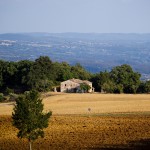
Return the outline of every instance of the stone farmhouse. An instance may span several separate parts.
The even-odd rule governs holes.
[[[63,82],[61,82],[60,88],[60,92],[75,93],[79,93],[90,92],[94,92],[94,88],[92,86],[92,82],[85,80],[83,80],[75,79],[74,78]],[[83,83],[88,85],[92,88],[89,89],[89,91],[83,91],[80,87],[81,83],[82,85]]]

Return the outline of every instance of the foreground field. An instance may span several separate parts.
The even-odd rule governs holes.
[[[115,116],[111,117],[105,116],[88,117],[76,116],[72,116],[67,115],[63,116],[53,116],[50,120],[49,127],[45,131],[45,139],[39,139],[33,143],[33,150],[75,150],[81,150],[79,149],[88,150],[96,150],[103,149],[101,150],[124,149],[133,149],[138,150],[145,149],[149,150],[150,144],[150,116],[131,115],[124,117],[119,116],[119,117]],[[11,124],[11,120],[10,116],[0,116],[0,150],[28,150],[28,144],[26,140],[21,140],[16,138],[17,131]]]
[[[87,108],[91,108],[90,114],[94,114],[113,113],[130,113],[134,112],[145,113],[149,113],[150,111],[150,94],[138,94],[136,95],[116,94],[70,94],[52,93],[48,93],[43,96],[43,102],[45,106],[45,111],[52,110],[54,115],[74,114],[85,114],[89,113]],[[2,103],[4,104],[0,104],[0,115],[12,115],[13,103]]]
[[[45,139],[39,139],[33,143],[33,150],[81,150],[97,150],[101,149],[103,150],[122,149],[149,150],[150,148],[150,95],[134,95],[116,94],[118,95],[110,94],[74,94],[48,93],[42,95],[45,108],[45,111],[52,110],[53,114],[52,118],[50,119],[49,126],[45,131]],[[11,124],[11,116],[13,108],[14,103],[0,103],[0,150],[28,150],[28,142],[25,140],[21,140],[16,137],[17,131]],[[90,111],[88,111],[90,107]]]

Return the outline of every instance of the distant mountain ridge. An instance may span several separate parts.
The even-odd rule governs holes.
[[[50,57],[54,61],[58,61],[60,62],[65,61],[71,64],[80,63],[87,69],[92,72],[97,72],[106,70],[110,70],[112,67],[123,64],[128,64],[132,66],[134,70],[140,72],[143,76],[143,78],[150,78],[150,33],[146,34],[141,34],[131,33],[127,34],[121,33],[8,33],[6,34],[0,34],[0,59],[11,61],[18,61],[24,59],[34,60],[35,59],[42,55],[46,55]]]
[[[30,33],[8,33],[0,34],[0,39],[7,38],[12,39],[12,38],[17,40],[18,38],[25,39],[23,38],[28,38],[49,37],[66,38],[80,39],[101,40],[136,40],[146,40],[150,39],[150,33],[75,33],[71,32],[61,33],[56,33],[36,32],[32,32]]]

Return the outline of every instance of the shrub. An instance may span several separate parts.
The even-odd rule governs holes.
[[[80,85],[81,91],[86,92],[88,92],[91,88],[88,84],[82,83]]]
[[[0,93],[0,102],[3,102],[5,99],[3,93]]]
[[[18,97],[18,95],[13,93],[10,93],[9,96],[10,96],[9,101],[16,101],[16,100]]]
[[[14,89],[8,88],[7,86],[6,90],[6,94],[14,93]]]

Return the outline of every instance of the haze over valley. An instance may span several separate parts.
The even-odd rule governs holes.
[[[40,56],[48,56],[54,61],[62,62],[63,61],[67,62],[72,65],[79,63],[86,68],[89,72],[97,72],[107,70],[109,71],[112,67],[123,64],[128,64],[132,66],[134,70],[142,74],[142,79],[150,79],[150,62],[149,64],[150,56],[150,34],[113,34],[79,33],[19,33],[17,34],[0,34],[0,59],[10,61],[16,61],[28,59],[29,60],[34,60]]]

